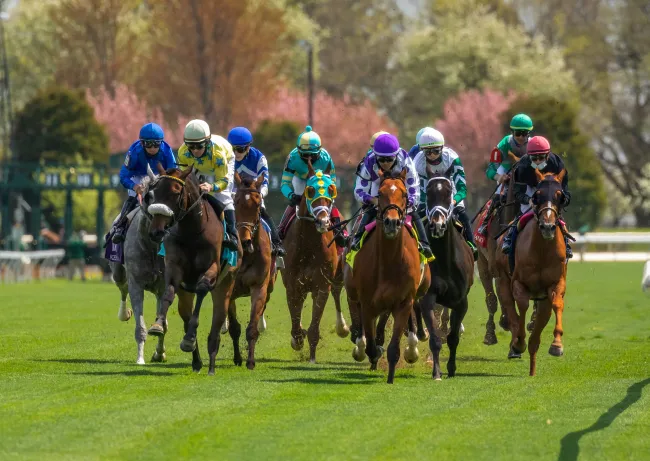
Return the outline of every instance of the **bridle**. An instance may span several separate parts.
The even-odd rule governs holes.
[[[248,229],[251,234],[251,237],[255,235],[260,225],[261,221],[261,209],[258,208],[256,218],[254,222],[242,221],[237,221],[236,226],[237,231],[242,228]],[[255,193],[260,194],[259,190],[252,188],[248,188],[246,189],[238,189],[236,193]]]
[[[404,224],[406,216],[406,206],[403,210],[399,205],[395,204],[390,204],[383,208],[378,205],[378,219],[382,221],[385,219],[385,215],[388,211],[395,210],[398,212],[399,226],[401,226]],[[384,177],[381,182],[382,183],[387,179],[396,179],[403,183],[405,189],[406,189],[406,185],[404,181],[401,177],[395,178]],[[408,208],[408,202],[407,205]]]
[[[186,182],[183,180],[174,176],[168,175],[159,175],[152,183],[149,189],[152,191],[161,179],[168,179],[179,183],[182,187],[178,200],[178,207],[180,211],[177,218],[175,213],[172,212],[171,221],[165,227],[166,231],[185,218],[197,205],[201,204],[204,192],[200,192],[198,198],[186,209],[183,208],[183,201],[189,195],[186,189]],[[147,207],[149,208],[152,206],[157,204],[152,204]]]
[[[448,207],[445,207],[441,205],[436,205],[432,208],[430,210],[427,202],[426,209],[426,215],[428,220],[430,224],[433,223],[433,217],[436,213],[440,213],[444,218],[446,224],[452,214],[454,209],[453,197]],[[429,179],[424,189],[427,190],[429,185],[432,181],[446,181],[450,186],[452,190],[452,198],[453,194],[454,186],[451,180],[444,176],[437,176]]]

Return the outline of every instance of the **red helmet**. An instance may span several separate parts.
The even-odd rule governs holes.
[[[530,138],[528,142],[527,148],[527,152],[529,155],[533,155],[548,154],[551,150],[549,141],[545,137],[541,136],[535,136]]]

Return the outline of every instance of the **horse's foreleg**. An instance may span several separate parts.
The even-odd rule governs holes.
[[[144,352],[144,345],[146,340],[147,332],[144,321],[143,313],[144,293],[144,289],[139,287],[133,280],[128,284],[129,288],[129,296],[131,300],[131,304],[135,315],[135,339],[137,346],[137,358],[136,363],[140,365],[145,365]]]
[[[166,361],[166,352],[164,344],[165,338],[166,335],[158,336],[158,342],[155,350],[151,358],[151,362],[158,362],[158,363]],[[156,297],[157,297],[157,311],[160,311],[160,306],[162,302],[162,293],[158,293]],[[165,330],[168,330],[168,325],[165,325]]]
[[[530,376],[535,376],[536,372],[536,361],[538,349],[539,349],[541,333],[549,321],[551,313],[551,302],[548,300],[543,300],[538,302],[538,311],[536,320],[528,343],[530,359]]]
[[[342,280],[335,280],[332,285],[331,290],[335,305],[336,311],[336,332],[339,337],[344,338],[348,336],[350,332],[349,328],[347,325],[344,317],[341,310],[341,304],[340,300],[343,287]]]
[[[291,333],[291,347],[297,351],[302,350],[304,343],[304,339],[307,335],[307,331],[302,328],[301,319],[302,310],[307,294],[298,282],[291,285],[287,284],[286,288],[287,298],[287,302],[289,309],[292,324]]]
[[[512,285],[512,293],[518,309],[518,316],[516,328],[516,347],[519,352],[523,353],[526,349],[526,314],[530,300],[530,295],[524,285],[518,280],[513,280]]]
[[[385,330],[387,322],[392,312],[388,311],[380,314],[376,327],[376,334],[375,341],[378,346],[383,348],[385,340]]]
[[[259,326],[265,308],[265,304],[267,297],[267,285],[262,283],[262,286],[252,288],[251,293],[251,300],[250,319],[246,331],[246,337],[248,344],[248,349],[247,368],[252,371],[255,367],[255,347],[260,333]]]
[[[178,268],[165,267],[165,289],[162,297],[162,301],[159,305],[158,311],[156,316],[156,320],[150,327],[148,331],[148,335],[162,336],[167,332],[167,322],[166,318],[168,310],[173,301],[181,280],[181,275]]]
[[[393,316],[394,320],[393,327],[393,333],[387,351],[387,359],[389,367],[387,382],[388,384],[392,384],[394,380],[395,369],[400,357],[400,342],[402,334],[407,327],[408,320],[412,310],[413,304],[413,299],[411,298],[401,304],[398,308],[393,310]],[[412,337],[415,338],[415,334],[411,333]],[[415,341],[417,345],[417,339]],[[409,341],[409,346],[411,345]]]
[[[429,338],[430,333],[424,325],[423,321],[423,317],[419,301],[414,303],[414,307],[412,313],[414,317],[415,325],[415,330],[418,340],[422,342],[427,341]]]
[[[488,270],[487,260],[481,256],[478,260],[479,277],[483,286],[486,296],[485,301],[489,316],[486,325],[486,331],[483,343],[486,345],[492,345],[497,344],[496,329],[496,325],[494,321],[494,316],[497,311],[498,303],[496,295],[494,290],[493,279]]]
[[[207,296],[217,277],[219,269],[218,263],[213,263],[203,275],[196,284],[195,305],[189,323],[188,328],[183,339],[180,344],[181,351],[190,352],[194,351],[197,346],[197,332],[199,324],[200,312],[204,298]]]
[[[461,328],[462,323],[468,308],[468,301],[465,296],[460,302],[452,308],[450,331],[447,339],[447,343],[450,353],[449,359],[447,365],[448,377],[454,377],[456,370],[456,360],[457,348],[460,340]]]
[[[312,292],[313,303],[312,312],[312,319],[307,333],[310,349],[310,363],[316,363],[316,351],[320,338],[320,324],[329,295],[330,286],[323,286],[318,288],[315,297]]]
[[[440,364],[440,351],[442,347],[441,332],[439,328],[438,321],[434,312],[434,307],[436,304],[436,296],[428,293],[420,300],[420,308],[424,322],[429,330],[429,344],[432,355],[433,366],[432,377],[436,380],[441,380],[442,374]]]
[[[361,309],[361,318],[363,326],[363,333],[362,340],[365,335],[366,345],[365,351],[371,365],[370,370],[377,370],[377,363],[383,353],[383,347],[376,345],[376,330],[375,319],[367,312],[371,309],[366,309],[362,304]]]
[[[178,297],[178,312],[184,323],[184,332],[187,333],[192,313],[192,309],[194,298],[194,294],[179,288]],[[192,353],[192,367],[193,371],[198,373],[201,369],[203,364],[200,355],[199,349],[197,346]]]
[[[238,321],[237,317],[236,306],[235,300],[230,300],[229,305],[227,311],[227,315],[226,319],[229,320],[230,326],[228,330],[230,336],[233,343],[233,363],[237,366],[241,366],[243,362],[241,354],[239,341],[241,334],[241,325]]]
[[[508,322],[508,329],[511,334],[510,348],[509,349],[508,358],[520,358],[524,350],[519,348],[525,347],[518,344],[518,330],[519,316],[518,316],[514,298],[512,293],[511,280],[504,275],[501,275],[496,281],[497,294],[500,304],[505,311]]]
[[[208,375],[214,375],[216,359],[220,345],[221,333],[221,328],[228,314],[228,309],[232,292],[234,288],[235,276],[231,274],[217,286],[212,291],[213,312],[211,329],[208,339],[209,367]],[[242,329],[237,321],[237,339]],[[234,329],[235,325],[231,323],[230,330]],[[241,365],[241,354],[240,359],[239,365]]]
[[[566,287],[564,278],[562,278],[554,288],[548,290],[548,296],[555,314],[554,340],[549,349],[549,354],[556,356],[563,356],[563,346],[562,341],[563,331],[562,320],[564,305],[564,296]]]

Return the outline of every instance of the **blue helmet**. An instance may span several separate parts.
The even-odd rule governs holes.
[[[139,139],[144,140],[162,141],[164,138],[164,132],[162,128],[158,124],[154,123],[147,123],[140,129]]]
[[[253,137],[251,133],[247,128],[243,127],[234,127],[228,134],[227,139],[230,144],[234,146],[241,146],[249,144],[253,142]]]

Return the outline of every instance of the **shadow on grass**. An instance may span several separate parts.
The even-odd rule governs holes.
[[[601,415],[597,421],[589,427],[579,431],[569,433],[562,438],[561,443],[561,449],[558,457],[558,461],[577,460],[580,452],[579,443],[580,439],[587,434],[603,430],[610,426],[616,418],[641,398],[643,388],[650,383],[650,377],[644,380],[633,384],[627,389],[625,397]]]
[[[127,362],[115,360],[95,359],[71,358],[69,359],[36,359],[32,361],[39,362],[51,362],[55,363],[78,364],[123,364]]]
[[[174,373],[165,371],[156,371],[144,369],[138,370],[116,371],[95,371],[81,372],[71,373],[76,375],[99,376],[115,376],[119,375],[128,376],[171,376],[175,375]]]
[[[386,379],[386,374],[381,371],[369,373],[353,372],[349,372],[339,373],[329,377],[300,377],[281,379],[274,379],[262,380],[265,382],[285,384],[283,383],[298,383],[319,385],[324,384],[350,385],[359,384],[367,385],[384,383]],[[395,381],[418,378],[412,375],[402,375],[398,373],[395,377]]]
[[[456,361],[463,362],[505,362],[504,358],[496,359],[498,358],[493,358],[477,356],[458,356]]]
[[[276,370],[299,371],[331,371],[329,370],[340,371],[345,368],[354,369],[362,369],[363,367],[356,365],[349,365],[347,366],[343,365],[331,366],[321,365],[317,364],[307,365],[298,365],[276,366],[270,366],[267,368]]]

